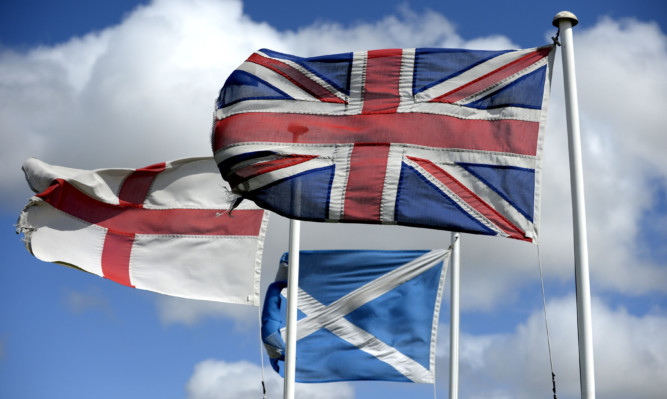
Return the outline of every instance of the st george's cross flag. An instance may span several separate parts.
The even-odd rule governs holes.
[[[438,319],[449,251],[377,251],[339,250],[335,251],[301,251],[300,256],[301,266],[298,285],[298,310],[295,381],[300,382],[324,382],[348,380],[376,380],[433,383]],[[288,254],[284,254],[276,281],[267,290],[262,315],[262,338],[274,369],[284,376],[286,302],[285,295]]]
[[[213,133],[213,152],[221,173],[235,192],[263,207],[290,218],[314,221],[399,224],[535,241],[538,236],[542,150],[554,46],[511,51],[484,51],[426,48],[377,50],[304,58],[265,49],[257,51],[229,76],[218,96]]]
[[[152,165],[141,169],[116,169],[82,170],[50,165],[33,158],[26,160],[22,166],[29,184],[35,194],[20,214],[16,233],[22,232],[27,249],[40,260],[59,263],[98,275],[124,285],[179,297],[259,306],[259,290],[262,252],[268,213],[249,202],[230,212],[232,201],[227,184],[221,178],[212,157],[185,159]]]

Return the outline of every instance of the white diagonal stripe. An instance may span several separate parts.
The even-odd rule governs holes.
[[[304,75],[324,88],[333,95],[344,101],[348,100],[347,99],[345,94],[341,92],[323,79],[301,65],[291,60],[284,58],[280,58],[272,57],[260,51],[255,52],[262,56],[287,65],[300,72]]]
[[[264,163],[265,162],[272,161],[284,158],[284,155],[276,153],[273,154],[267,155],[259,157],[250,158],[231,165],[229,169],[229,173],[234,173],[243,168],[256,164]]]
[[[443,165],[436,165],[448,173],[485,202],[501,213],[509,221],[523,231],[531,231],[533,223],[517,210],[512,204],[502,197],[488,185],[461,166],[453,164],[445,164]]]
[[[301,88],[292,83],[289,79],[271,69],[268,68],[261,65],[246,61],[236,69],[238,70],[246,72],[256,76],[295,99],[305,101],[309,101],[318,102],[319,100]]]
[[[238,186],[242,192],[247,192],[252,191],[269,184],[309,170],[331,166],[334,162],[330,159],[318,157],[298,164],[286,167],[258,175],[239,184]]]
[[[462,199],[445,185],[425,170],[415,162],[407,158],[403,161],[412,167],[453,201],[469,214],[486,227],[493,231],[498,235],[504,237],[508,237],[508,234],[478,211]]]
[[[297,341],[313,333],[321,328],[346,315],[367,303],[431,268],[444,259],[447,251],[441,250],[433,250],[370,282],[333,302],[325,308],[312,313],[309,317],[303,319],[298,322]]]
[[[527,50],[513,51],[499,55],[484,62],[450,79],[444,81],[416,95],[417,101],[428,101],[433,99],[467,84],[489,73],[522,57],[527,54],[535,51],[535,49],[525,49]]]
[[[506,86],[515,81],[521,77],[533,72],[538,69],[546,65],[548,60],[547,58],[544,58],[526,68],[519,71],[492,85],[490,85],[484,89],[470,96],[460,100],[455,103],[460,104],[467,104],[475,101],[487,95],[490,91],[494,91]]]
[[[435,380],[433,373],[422,365],[391,346],[378,339],[378,338],[341,316],[324,327],[335,335],[392,367],[407,378],[414,382],[421,383],[431,383]],[[298,308],[308,316],[313,313],[326,311],[326,307],[303,290],[299,289],[298,302]]]
[[[294,154],[299,155],[315,155],[326,158],[333,158],[334,153],[339,144],[309,144],[253,142],[244,142],[229,145],[220,149],[214,154],[216,163],[220,163],[234,156],[243,155],[247,153],[263,151],[269,150],[277,154],[285,156],[289,156]]]
[[[288,100],[275,100],[257,99],[255,100],[244,100],[217,110],[215,112],[217,120],[221,120],[227,117],[243,113],[252,112],[285,113],[323,115],[344,115],[347,111],[347,104],[316,101]]]

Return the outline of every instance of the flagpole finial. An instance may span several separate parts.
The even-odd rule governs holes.
[[[561,11],[554,16],[552,23],[555,27],[559,27],[560,20],[565,19],[570,20],[573,28],[575,26],[578,24],[578,19],[572,12],[566,11]]]

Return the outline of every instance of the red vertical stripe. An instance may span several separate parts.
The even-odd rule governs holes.
[[[402,49],[390,49],[386,50],[376,50],[368,52],[367,67],[366,72],[364,94],[364,102],[362,114],[377,113],[395,113],[400,103],[399,90],[399,80],[401,68],[402,54]]]
[[[350,168],[344,203],[344,221],[353,221],[380,222],[380,210],[389,150],[389,144],[355,144],[350,161]]]
[[[102,269],[104,277],[121,284],[128,286],[133,287],[130,280],[129,269],[130,254],[134,239],[134,234],[122,234],[109,230],[106,235],[102,255]]]
[[[121,234],[117,233],[112,230],[108,230],[105,239],[101,260],[103,275],[107,278],[117,282],[132,287],[129,268],[130,257],[135,235],[133,234]],[[165,170],[167,164],[162,163],[135,170],[129,175],[123,183],[119,191],[119,202],[121,206],[135,206],[143,209],[143,203],[157,174]]]

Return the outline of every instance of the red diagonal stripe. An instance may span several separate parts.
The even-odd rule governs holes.
[[[428,160],[414,157],[406,157],[415,162],[427,172],[437,179],[461,199],[488,219],[512,238],[527,241],[533,241],[529,238],[525,237],[525,233],[464,185],[451,175]]]
[[[344,212],[343,221],[360,221],[380,223],[380,210],[390,144],[385,143],[377,144],[356,144],[353,149],[350,160],[350,169],[345,193]]]
[[[285,63],[254,53],[249,57],[247,61],[263,66],[270,69],[283,76],[299,87],[306,91],[321,101],[325,102],[344,103],[344,101],[334,95],[322,86],[314,81],[304,74]]]
[[[279,159],[262,162],[245,167],[233,172],[228,178],[228,181],[233,188],[244,181],[253,177],[276,170],[296,165],[318,157],[313,155],[287,155]]]
[[[430,101],[433,102],[452,103],[468,97],[475,94],[528,67],[538,61],[548,56],[551,50],[550,46],[536,49],[536,50],[493,71],[436,98]]]
[[[155,177],[166,168],[166,163],[160,163],[133,171],[125,180],[122,185],[119,194],[120,205],[130,205],[143,206],[143,203]]]
[[[395,113],[400,103],[399,90],[399,80],[401,68],[402,54],[402,49],[390,49],[386,50],[380,50],[368,51],[364,91],[364,100],[362,114],[381,113]]]
[[[372,143],[385,142],[410,144],[441,148],[451,148],[509,153],[533,156],[537,154],[537,139],[539,131],[539,123],[516,120],[467,120],[449,116],[411,113],[399,114],[381,114],[341,116],[313,115],[300,115],[273,113],[245,113],[232,116],[216,122],[214,144],[215,151],[232,144],[252,142],[291,143],[294,136],[292,132],[297,124],[303,127],[303,132],[299,137],[299,143],[312,144],[363,143]]]

